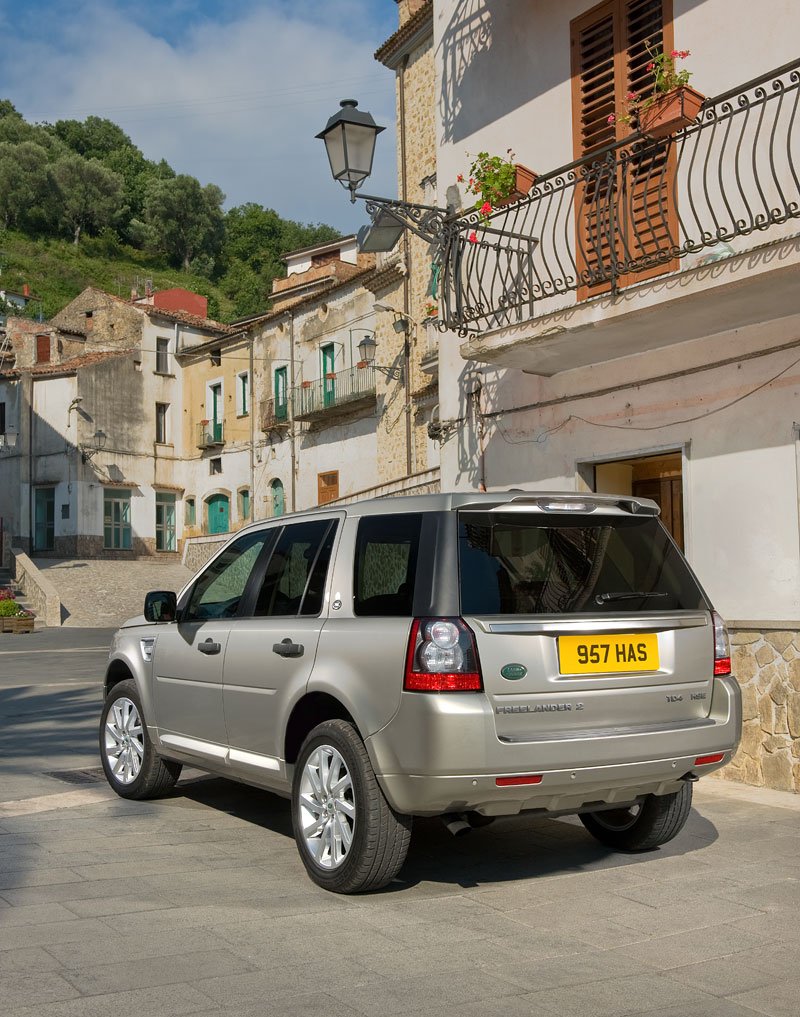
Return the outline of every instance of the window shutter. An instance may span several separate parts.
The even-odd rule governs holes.
[[[676,240],[676,217],[674,211],[674,160],[670,145],[661,145],[646,155],[636,155],[616,166],[605,164],[602,158],[578,172],[575,201],[577,246],[577,268],[582,285],[578,289],[578,300],[608,290],[617,272],[615,263],[653,256],[653,267],[618,279],[620,286],[670,270],[673,262],[658,261],[659,254],[672,248]],[[621,120],[627,91],[649,94],[653,75],[646,68],[651,59],[648,47],[655,52],[672,47],[671,0],[608,0],[571,23],[574,158],[580,159],[602,151],[632,132]]]

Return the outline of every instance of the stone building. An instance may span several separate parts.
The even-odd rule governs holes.
[[[381,309],[375,321],[378,362],[403,368],[403,403],[394,398],[394,420],[385,421],[378,435],[379,480],[395,489],[439,490],[439,443],[429,436],[429,426],[438,417],[438,345],[435,252],[427,242],[407,231],[390,254],[381,257],[375,278],[368,284]],[[436,199],[435,72],[433,41],[433,3],[429,0],[402,0],[398,3],[399,29],[376,50],[376,60],[395,73],[398,192],[401,201],[430,204]],[[391,382],[381,375],[376,383],[389,399]]]
[[[158,306],[157,302],[130,303],[92,287],[85,289],[46,325],[9,318],[7,334],[13,357],[0,364],[0,413],[4,430],[15,434],[14,448],[5,443],[0,460],[0,519],[13,544],[37,555],[122,558],[156,554],[167,556],[179,554],[182,534],[180,509],[186,482],[185,462],[198,451],[187,452],[188,436],[193,435],[177,358],[184,349],[236,334],[234,329],[186,311]]]

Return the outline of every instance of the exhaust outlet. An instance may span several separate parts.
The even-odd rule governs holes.
[[[441,817],[444,824],[448,831],[455,837],[461,837],[471,832],[471,827],[465,814],[461,813],[446,814]]]

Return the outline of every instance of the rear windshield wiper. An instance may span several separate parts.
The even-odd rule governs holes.
[[[607,592],[596,595],[594,599],[597,604],[601,604],[610,601],[640,599],[644,598],[665,597],[669,595],[667,592],[653,591],[621,591],[619,592]]]

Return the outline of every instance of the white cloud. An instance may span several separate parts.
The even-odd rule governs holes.
[[[351,231],[365,218],[360,206],[353,210],[344,191],[331,181],[324,148],[314,137],[344,97],[354,97],[389,129],[379,137],[370,192],[396,194],[394,142],[394,82],[392,73],[374,61],[372,53],[394,27],[395,7],[386,0],[344,0],[335,4],[263,2],[221,22],[204,15],[197,0],[193,12],[172,7],[169,32],[158,32],[158,8],[139,16],[113,4],[66,4],[51,13],[59,19],[58,34],[16,39],[13,60],[4,59],[0,71],[0,97],[7,96],[28,119],[50,120],[101,115],[120,124],[149,159],[165,158],[176,170],[219,185],[227,195],[227,206],[253,200],[300,221],[324,221]],[[376,2],[391,9],[376,18]]]

